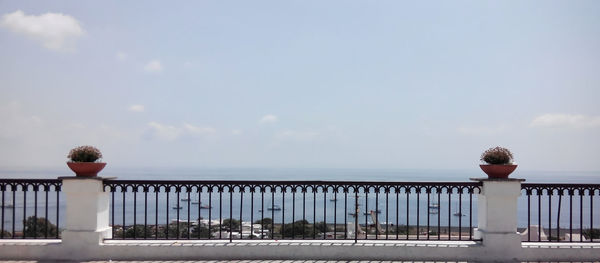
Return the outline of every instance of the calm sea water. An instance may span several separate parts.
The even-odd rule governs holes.
[[[250,168],[152,169],[147,168],[131,169],[107,167],[100,176],[136,180],[315,180],[354,181],[469,182],[469,178],[486,176],[477,168],[466,170],[421,170],[399,169],[273,169]],[[351,222],[355,219],[349,214],[356,203],[355,196],[349,194],[346,202],[343,194],[338,194],[338,201],[331,201],[333,194],[319,191],[316,195],[311,192],[305,194],[297,193],[294,199],[289,192],[284,196],[279,193],[262,195],[256,192],[252,203],[250,193],[239,193],[209,194],[205,192],[199,194],[195,193],[190,194],[190,199],[199,201],[204,205],[211,205],[212,209],[198,209],[198,205],[190,205],[189,216],[190,220],[196,220],[199,216],[205,219],[218,220],[229,218],[230,213],[234,219],[240,219],[247,221],[273,217],[276,222],[290,222],[299,220],[336,222],[341,225],[346,220]],[[437,226],[439,220],[441,226],[453,225],[468,226],[470,220],[476,227],[477,195],[472,196],[473,210],[469,211],[470,199],[468,194],[461,195],[453,194],[449,200],[447,194],[442,193],[438,201],[436,194],[432,194],[428,205],[427,195],[421,194],[417,203],[417,194],[411,194],[408,198],[408,217],[406,211],[407,198],[405,194],[380,194],[378,198],[372,192],[367,195],[361,194],[358,201],[361,210],[358,223],[372,223],[371,217],[363,215],[365,211],[378,209],[383,211],[378,215],[380,223],[422,225],[426,225],[428,218],[431,226]],[[124,202],[122,193],[116,193],[114,197],[114,224],[123,224],[123,203],[125,203],[125,224],[154,224],[156,220],[161,224],[178,218],[185,221],[188,217],[187,202],[180,200],[187,198],[187,193],[181,193],[178,199],[176,193],[170,193],[168,204],[166,193],[160,192],[157,199],[154,193],[145,194],[139,193],[134,197],[132,193],[126,193]],[[577,228],[581,218],[585,227],[589,227],[592,219],[595,227],[600,226],[600,199],[597,194],[592,205],[588,195],[582,200],[574,197],[573,208],[575,215],[572,222],[568,216],[570,211],[569,200],[566,196],[560,201],[561,212],[560,223],[561,227],[568,227],[570,223]],[[525,179],[529,182],[558,183],[600,183],[600,172],[567,172],[523,171],[517,170],[511,177]],[[15,230],[21,230],[23,217],[35,215],[35,199],[32,193],[27,193],[25,209],[23,204],[24,194],[18,190],[13,201],[11,191],[6,191],[3,196],[6,203],[14,203],[15,208],[3,210],[4,229],[12,230],[14,212]],[[0,178],[56,178],[60,176],[70,176],[71,172],[66,167],[62,169],[24,170],[0,170]],[[558,220],[558,199],[555,195],[550,201],[545,195],[539,201],[542,205],[542,218],[537,217],[537,197],[532,198],[532,214],[529,218],[531,224],[538,224],[538,218],[544,226],[548,227],[548,203],[552,203],[551,224],[554,229]],[[527,226],[527,198],[523,195],[519,201],[518,226]],[[48,217],[54,224],[56,221],[56,195],[49,195]],[[38,205],[37,216],[46,216],[45,197],[42,193],[37,198]],[[59,225],[63,226],[64,214],[64,197],[60,194]],[[439,214],[430,214],[427,206],[433,203],[440,203]],[[273,204],[285,208],[285,212],[266,210]],[[580,201],[584,212],[580,218]],[[454,216],[459,210],[464,216]],[[182,209],[172,209],[180,205]],[[262,216],[261,207],[266,213]],[[136,204],[134,218],[134,200]],[[589,216],[593,212],[593,219]]]

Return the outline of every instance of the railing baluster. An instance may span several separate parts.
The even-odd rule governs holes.
[[[538,242],[542,241],[541,240],[541,229],[542,228],[541,221],[541,199],[542,191],[541,189],[537,189],[538,199]]]
[[[251,238],[254,238],[253,233],[254,235],[254,229],[253,224],[254,224],[253,220],[254,218],[254,198],[255,186],[250,186],[251,196],[251,221],[250,219],[251,225]],[[262,237],[262,232],[261,235]]]
[[[569,234],[570,232],[569,242],[572,242],[573,230],[573,209],[572,210],[573,202],[573,190],[571,189],[569,189],[569,219]]]
[[[23,184],[21,190],[22,188],[23,196],[23,231],[22,238],[25,239],[26,235],[25,229],[26,227],[26,218],[27,220],[26,211],[27,203],[26,201],[28,184]],[[16,211],[16,206],[15,209]]]
[[[1,186],[0,184],[1,190],[2,201],[1,212],[1,226],[0,239],[4,239],[5,227],[4,221],[5,215],[5,193],[6,185],[2,184]]]
[[[472,232],[473,228],[472,221],[473,215],[472,217],[473,212],[472,208],[472,204],[473,188],[470,188],[469,191],[469,240],[473,240],[473,234]]]
[[[212,196],[213,186],[211,185],[206,187],[209,194],[209,206],[208,204],[209,210],[209,218],[208,222],[209,228],[209,232],[208,239],[211,239],[212,237]]]
[[[166,202],[166,221],[165,234],[167,241],[169,238],[169,195],[171,186],[169,185],[170,186],[165,186]]]
[[[281,189],[282,195],[282,211],[281,216],[282,214],[281,227],[281,239],[285,239],[284,228],[285,230],[285,197],[286,187],[284,184]]]
[[[202,185],[198,185],[196,190],[198,195],[198,200],[197,198],[198,204],[197,202],[198,217],[197,219],[198,221],[197,229],[198,227],[197,235],[197,239],[201,239],[202,233],[202,218],[201,214],[202,198]],[[210,228],[209,227],[208,231],[209,237],[211,233]]]
[[[377,221],[373,223],[375,223],[375,239],[378,239],[379,234],[379,228],[380,224],[379,219],[379,190],[380,190],[378,186],[375,186],[378,188],[375,188],[376,201],[375,208],[375,221]],[[370,213],[372,212],[370,211],[369,211]]]
[[[16,185],[12,185],[11,187],[12,195],[12,199],[14,207],[13,206],[12,213],[12,237],[14,240],[15,236],[15,214],[17,209],[16,208],[16,195],[15,188],[17,187]],[[57,216],[58,214],[58,207],[57,209]]]
[[[158,230],[158,200],[160,188],[158,188],[160,187],[155,185],[154,187],[155,195],[155,239],[158,239],[159,235]]]
[[[459,208],[458,212],[459,220],[459,240],[462,240],[462,215],[463,217],[462,210],[462,196],[463,188],[458,188],[459,192]]]
[[[337,196],[338,188],[337,186],[333,186],[336,188],[333,188],[334,192],[334,208],[333,212],[334,216],[334,234],[333,236],[334,240],[337,239],[337,203],[338,201]]]
[[[59,190],[56,190],[56,222],[57,222],[56,226],[57,226],[56,237],[58,240],[60,233],[59,228],[60,230],[59,217],[59,198]],[[14,217],[13,220],[14,222]],[[14,201],[14,198],[13,199]],[[13,210],[14,212],[14,209]]]
[[[296,227],[295,223],[296,217],[296,186],[291,186],[293,187],[292,190],[292,239],[296,239]]]
[[[451,224],[451,219],[452,215],[451,210],[451,199],[452,189],[449,185],[448,190],[448,240],[451,240],[451,231],[452,233]]]
[[[147,195],[148,191],[147,187],[144,187],[144,224],[144,239],[147,239],[147,226],[148,204]]]
[[[399,238],[399,196],[400,188],[395,187],[394,189],[396,196],[396,240],[400,239]]]
[[[593,229],[594,231],[593,222],[593,200],[594,190],[590,188],[589,192],[590,196],[590,241],[593,242],[594,242],[594,238]]]
[[[354,205],[355,220],[354,241],[354,243],[357,243],[358,239],[358,224],[359,210],[358,206],[359,206],[358,200],[358,196],[359,188],[357,187],[358,188],[354,188],[355,196],[355,207]],[[366,231],[365,234],[366,236]]]
[[[265,190],[263,186],[261,186],[261,211],[260,209],[261,215],[261,222],[260,220],[261,228],[261,239],[264,239],[264,215],[265,211],[264,206],[264,190]]]
[[[386,240],[388,240],[389,226],[389,216],[388,218],[389,210],[389,189],[386,189]]]
[[[222,195],[223,189],[224,189],[222,185],[219,185],[217,189],[219,193],[219,239],[222,239],[223,220],[222,217]]]
[[[137,186],[134,186],[132,190],[133,190],[134,198],[133,196],[134,201],[133,206],[133,215],[134,219],[133,230],[133,239],[136,239],[137,225]]]
[[[348,211],[347,210],[347,191],[348,190],[344,189],[344,239],[345,239],[349,238],[347,236],[348,231],[347,226],[348,225],[347,218]]]
[[[526,230],[528,234],[527,239],[528,242],[530,242],[531,232],[530,224],[531,210],[531,203],[530,205],[531,200],[531,196],[529,192],[527,192],[528,206],[528,213],[527,226],[527,230]]]
[[[37,239],[37,228],[38,222],[37,224],[38,219],[37,212],[37,207],[38,201],[37,203],[38,191],[38,185],[34,185],[33,187],[34,193],[34,239]]]
[[[233,194],[234,188],[231,188],[234,186],[229,186],[229,191],[230,195],[229,197],[230,201],[229,211],[229,241],[232,242],[232,235],[233,225],[232,227],[233,215],[232,207],[233,205]],[[240,234],[241,236],[241,231]],[[241,224],[241,221],[240,222]]]
[[[583,199],[584,191],[581,187],[579,190],[580,198],[580,204],[579,208],[580,212],[580,222],[579,227],[580,225],[579,234],[580,232],[579,238],[580,236],[580,242],[583,242],[582,237],[583,239],[583,234],[582,236],[583,230]]]
[[[441,201],[441,189],[443,188],[436,188],[437,196],[437,206],[436,211],[437,209],[437,240],[441,240],[441,211],[440,207]]]
[[[245,186],[241,185],[239,186],[240,198],[240,211],[239,215],[240,229],[240,239],[243,239],[243,216],[242,218],[243,212],[243,195],[245,191]],[[252,234],[251,232],[250,234]]]
[[[187,239],[190,239],[190,211],[191,206],[190,208],[191,203],[190,188],[186,187],[187,197],[187,226],[186,224],[187,229],[186,233]],[[179,226],[179,221],[178,224]]]
[[[313,185],[312,192],[313,190],[313,239],[316,239],[316,195],[318,188],[315,188],[317,187]]]
[[[368,238],[369,229],[368,218],[369,211],[368,206],[368,195],[370,191],[370,187],[368,186],[367,185],[364,189],[365,195],[365,213],[364,211],[365,219],[365,240],[369,239]],[[358,218],[359,214],[357,211],[357,216]]]
[[[427,198],[427,231],[427,235],[426,239],[429,240],[430,238],[429,233],[430,235],[430,220],[429,207],[431,203],[430,202],[430,188],[426,188]]]
[[[420,201],[421,189],[419,186],[416,190],[417,203],[416,206],[417,211],[416,214],[416,228],[417,232],[416,235],[416,239],[419,240],[420,238]]]
[[[327,186],[324,186],[323,191],[323,212],[324,226],[323,235],[323,239],[326,239],[327,224],[326,215],[326,205],[327,199],[326,194],[327,190]]]
[[[44,216],[45,220],[45,229],[44,238],[48,238],[48,225],[49,221],[48,212],[48,197],[49,187],[47,184],[44,188],[45,192],[45,212]]]
[[[561,209],[562,193],[560,189],[558,193],[559,195],[559,201],[557,213],[557,242],[560,242],[560,217]]]
[[[553,193],[551,189],[547,189],[548,199],[548,227],[549,231],[548,242],[551,242],[552,240],[552,229],[551,220],[552,216],[551,213],[552,209],[551,204],[551,197]]]
[[[271,186],[271,225],[270,236],[271,234],[271,239],[274,239],[274,235],[275,235],[274,231],[275,217],[274,219],[275,208],[275,204],[274,202],[275,198],[274,193],[275,195],[276,188],[275,186]]]
[[[126,224],[125,220],[126,216],[125,217],[126,209],[125,202],[126,198],[125,196],[127,189],[126,185],[125,188],[122,188],[122,223],[123,235],[122,239],[125,239],[126,235],[126,228],[125,224]]]
[[[409,238],[409,219],[410,215],[409,210],[409,196],[411,189],[410,187],[406,187],[405,189],[406,193],[406,240],[410,239]]]

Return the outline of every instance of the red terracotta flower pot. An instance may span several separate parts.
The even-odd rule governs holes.
[[[511,174],[517,167],[517,165],[499,165],[487,164],[483,164],[479,166],[488,176],[490,178],[508,178],[509,174]]]
[[[106,163],[84,162],[67,162],[68,167],[79,177],[95,177],[106,165]]]

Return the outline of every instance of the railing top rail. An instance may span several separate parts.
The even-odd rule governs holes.
[[[4,178],[0,178],[0,183],[46,183],[61,184],[62,182],[62,180],[58,179],[24,179],[10,178],[6,179]]]
[[[318,180],[312,181],[286,180],[118,180],[109,179],[104,180],[104,184],[248,184],[255,185],[259,184],[268,185],[371,185],[394,186],[481,186],[482,182],[403,182],[381,181],[322,181]]]
[[[539,187],[543,188],[562,187],[576,187],[595,188],[600,188],[600,184],[595,184],[583,183],[585,184],[577,183],[522,183],[521,186],[522,189],[526,188]]]

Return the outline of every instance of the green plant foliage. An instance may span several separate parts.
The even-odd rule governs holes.
[[[45,237],[47,231],[47,236],[52,237],[56,236],[58,229],[57,227],[45,218],[41,217],[35,218],[33,215],[24,220],[25,227],[23,232],[24,232],[25,237]]]
[[[286,224],[283,229],[283,235],[286,237],[294,237],[294,235],[297,237],[308,236],[312,235],[312,224],[305,220],[298,220],[300,221],[296,221],[291,224]]]
[[[235,219],[224,219],[223,221],[222,228],[227,230],[228,232],[230,228],[230,222],[231,224],[232,231],[234,231],[239,230],[240,226],[240,221]]]
[[[103,157],[100,151],[96,148],[92,146],[80,146],[70,150],[70,151],[67,157],[73,162],[94,162]]]
[[[507,149],[499,146],[494,148],[490,148],[482,153],[480,160],[488,164],[500,164],[498,165],[511,164],[513,161],[513,156],[511,152]]]
[[[134,238],[134,232],[135,234],[135,238],[137,239],[144,238],[144,225],[135,225],[135,227],[130,227],[126,228],[125,234],[125,238]],[[146,227],[146,232],[145,230],[146,238],[149,238],[154,237],[154,231],[152,231],[151,227]]]
[[[584,229],[582,232],[583,236],[587,239],[600,239],[600,229]]]

